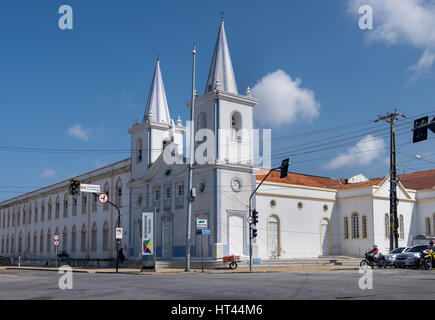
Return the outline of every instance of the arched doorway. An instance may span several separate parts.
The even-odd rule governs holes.
[[[268,230],[267,234],[268,240],[268,247],[267,245],[268,251],[268,256],[272,258],[277,258],[280,254],[279,246],[280,248],[279,239],[279,221],[277,217],[275,216],[270,216],[268,220]]]
[[[162,257],[165,258],[172,258],[173,236],[173,219],[170,217],[164,217],[162,220]]]
[[[320,235],[321,251],[321,255],[324,256],[329,256],[330,254],[330,224],[328,219],[326,218],[325,218],[321,220],[320,229]]]
[[[242,216],[235,214],[229,215],[228,226],[228,234],[229,254],[243,255],[244,251],[244,233],[245,231],[244,226],[244,222]]]

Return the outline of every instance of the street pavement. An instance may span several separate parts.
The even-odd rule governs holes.
[[[383,299],[435,299],[435,271],[398,269],[373,270],[373,289],[360,289],[361,283],[369,285],[371,281],[365,282],[360,279],[363,275],[357,270],[337,270],[293,272],[241,272],[235,273],[223,272],[213,273],[189,272],[162,272],[138,274],[90,273],[72,273],[73,289],[59,289],[59,280],[63,274],[52,271],[10,269],[2,268],[0,272],[0,300],[17,299],[68,300],[72,299],[85,300],[110,300],[114,299],[137,300],[288,300],[311,299],[343,300],[362,299],[376,300]]]

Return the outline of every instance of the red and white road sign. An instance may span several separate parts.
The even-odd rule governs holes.
[[[116,239],[122,239],[122,235],[123,229],[121,228],[116,228]]]
[[[55,234],[53,237],[54,240],[57,241],[59,240],[59,235]]]
[[[253,224],[254,223],[254,219],[253,216],[249,216],[247,219],[247,221],[249,224]]]
[[[80,191],[83,192],[96,193],[100,193],[100,185],[85,184],[81,184],[80,187]]]
[[[106,204],[108,202],[109,198],[107,194],[105,193],[101,193],[103,194],[99,194],[98,197],[98,201],[102,204]]]
[[[59,245],[59,241],[57,240],[55,240],[54,243],[55,246],[58,246]]]

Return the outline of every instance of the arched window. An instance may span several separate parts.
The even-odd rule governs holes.
[[[368,216],[364,215],[362,217],[362,237],[363,239],[367,239],[367,217]]]
[[[359,226],[359,214],[355,212],[351,214],[351,221],[352,227],[351,225],[352,231],[352,239],[359,239],[360,236],[359,231],[360,233]]]
[[[81,230],[81,251],[83,252],[87,251],[86,250],[87,244],[86,246],[87,232],[86,226],[87,225],[83,224]]]
[[[344,220],[344,239],[349,239],[349,224],[348,217],[345,217]]]
[[[26,223],[26,208],[27,207],[23,206],[23,210],[22,223],[23,227]]]
[[[201,112],[198,117],[198,130],[201,129],[207,128],[207,118],[205,113],[203,112]]]
[[[404,239],[405,238],[404,229],[404,219],[403,215],[400,215],[399,218],[399,235],[401,239]]]
[[[7,226],[9,229],[10,225],[10,214],[8,211],[7,222]]]
[[[45,221],[45,204],[43,200],[41,203],[41,214],[40,221],[43,222]]]
[[[73,225],[71,233],[71,251],[74,252],[76,251],[76,227],[77,226]]]
[[[38,204],[39,203],[35,202],[34,213],[34,223],[37,223],[38,221]]]
[[[279,230],[280,230],[279,225],[279,220],[277,216],[273,215],[269,217],[268,222],[268,227],[267,231],[268,239],[268,256],[273,257],[277,257],[280,255]]]
[[[37,253],[37,233],[38,232],[34,231],[33,240],[33,253]]]
[[[231,118],[231,133],[232,139],[239,141],[243,140],[242,139],[241,135],[242,123],[242,118],[240,113],[236,111],[232,113]]]
[[[384,219],[385,234],[385,238],[389,238],[390,236],[390,223],[389,214],[385,214]]]
[[[110,250],[109,249],[109,229],[107,221],[106,220],[103,226],[103,244],[102,246],[104,251]]]
[[[30,253],[31,240],[31,236],[29,231],[27,235],[26,251],[28,253]]]
[[[64,197],[64,206],[63,206],[64,208],[63,217],[68,217],[68,194],[65,194]]]
[[[62,250],[66,252],[67,252],[68,248],[68,233],[67,228],[68,227],[64,226],[62,237]]]
[[[56,198],[55,209],[55,219],[59,219],[60,211],[60,202],[59,197]]]
[[[81,197],[82,201],[82,205],[81,209],[82,215],[86,214],[87,212],[87,195],[86,193],[82,193]]]
[[[122,182],[119,178],[116,184],[116,205],[120,208],[121,208],[122,202]]]
[[[21,254],[22,254],[22,232],[20,231],[18,239],[18,253]],[[24,210],[23,213],[24,215]]]
[[[28,216],[28,224],[31,224],[32,220],[32,209],[31,204],[29,204],[29,208],[27,209],[29,209]]]
[[[11,237],[11,249],[10,251],[13,255],[15,252],[15,237],[13,234]]]
[[[77,195],[74,195],[72,198],[72,216],[76,216],[77,214]]]
[[[6,249],[5,253],[8,254],[9,252],[9,235],[7,235],[6,240]]]
[[[1,253],[4,254],[4,248],[5,242],[4,235],[2,236],[1,247]]]
[[[16,223],[15,220],[16,222],[15,209],[13,209],[12,212],[12,227],[14,227]],[[3,226],[4,228],[4,225]]]
[[[44,243],[44,235],[43,230],[41,230],[40,235],[40,253],[44,252],[43,251]]]
[[[91,237],[91,249],[92,251],[96,251],[97,249],[97,227],[95,221],[93,225],[92,224]]]
[[[140,137],[137,141],[136,146],[136,162],[139,163],[142,161],[143,157],[142,151],[143,149],[143,143],[141,138]]]
[[[431,222],[429,217],[428,217],[426,218],[425,219],[425,231],[426,235],[431,235]]]
[[[47,253],[50,253],[51,245],[51,231],[49,228],[47,232],[46,245]]]
[[[48,204],[47,220],[48,219],[50,221],[52,217],[52,201],[50,197]]]
[[[94,194],[91,194],[92,204],[92,212],[97,212],[98,196],[95,192]]]

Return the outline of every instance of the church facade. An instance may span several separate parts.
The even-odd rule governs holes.
[[[221,21],[206,87],[202,95],[196,94],[194,112],[195,150],[205,161],[196,161],[193,171],[193,183],[196,193],[192,206],[191,235],[191,251],[193,259],[199,258],[202,250],[208,259],[217,259],[229,253],[249,257],[248,201],[251,194],[267,172],[253,164],[254,155],[253,114],[257,100],[251,97],[248,89],[246,94],[239,94],[237,87],[223,22]],[[360,256],[376,243],[384,253],[389,247],[389,177],[370,179],[360,175],[347,179],[336,179],[292,173],[280,180],[278,172],[273,172],[253,197],[253,207],[259,211],[258,236],[253,241],[253,256],[263,259],[284,259],[339,255]],[[131,157],[72,178],[78,179],[87,184],[99,184],[101,188],[120,209],[123,237],[121,244],[127,259],[139,260],[141,255],[141,213],[156,210],[156,241],[154,246],[157,258],[167,260],[184,259],[186,252],[188,184],[188,160],[184,153],[184,141],[188,141],[189,127],[184,126],[180,118],[174,121],[170,115],[160,68],[160,60],[157,63],[142,122],[135,121],[128,131],[131,137]],[[115,229],[118,213],[112,206],[99,204],[95,194],[85,193],[73,196],[68,193],[69,179],[0,203],[0,256],[39,261],[55,259],[54,234],[60,235],[58,251],[64,251],[72,260],[110,260],[116,257]],[[408,246],[414,244],[418,236],[433,237],[435,233],[435,170],[402,175],[398,184],[398,198],[399,246]],[[196,236],[195,223],[197,218],[207,218],[211,236]],[[202,149],[205,142],[213,147]],[[185,104],[191,108],[191,100]]]

